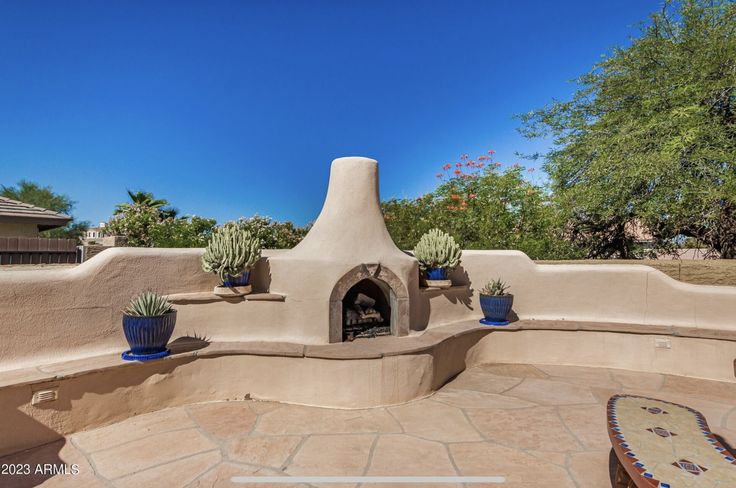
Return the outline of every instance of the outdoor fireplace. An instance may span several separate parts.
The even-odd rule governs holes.
[[[269,259],[275,283],[282,265],[289,270],[290,279],[280,283],[280,289],[296,303],[328,298],[327,308],[314,309],[327,312],[327,323],[317,317],[308,324],[323,324],[329,327],[322,336],[332,343],[387,335],[406,336],[410,329],[410,294],[418,292],[418,269],[416,260],[396,247],[386,228],[380,205],[378,186],[378,167],[376,161],[366,158],[350,157],[337,159],[332,163],[327,194],[321,213],[304,239],[296,247]],[[300,321],[304,321],[304,315],[300,313]]]

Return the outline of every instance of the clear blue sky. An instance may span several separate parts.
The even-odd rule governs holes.
[[[109,218],[115,204],[126,199],[125,189],[144,189],[170,201],[184,213],[215,217],[219,222],[257,213],[304,224],[317,216],[325,193],[330,160],[338,156],[361,155],[380,160],[382,197],[416,196],[434,188],[438,167],[465,152],[475,155],[495,148],[498,161],[513,163],[515,151],[532,152],[546,148],[544,141],[530,142],[517,135],[514,116],[570,94],[575,86],[569,83],[614,46],[623,45],[660,2],[651,0],[585,1],[367,1],[213,1],[209,2],[113,1],[0,1],[0,184],[11,185],[24,178],[49,186],[76,199],[75,217],[95,223]]]

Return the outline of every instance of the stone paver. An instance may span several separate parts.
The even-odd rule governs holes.
[[[370,476],[389,475],[410,476],[420,474],[426,476],[453,476],[457,474],[446,448],[442,443],[417,438],[412,436],[400,434],[389,434],[379,438],[375,447],[371,463],[366,474]]]
[[[333,436],[317,435],[309,437],[294,457],[286,470],[287,474],[306,476],[348,476],[363,472],[366,468],[370,453],[375,439],[375,435],[354,434],[350,435],[341,435],[337,440]]]
[[[79,475],[20,477],[0,476],[0,487],[120,488],[137,487],[205,488],[239,486],[230,483],[231,476],[397,475],[506,476],[504,485],[466,485],[474,488],[502,486],[506,488],[610,487],[609,444],[606,428],[605,403],[615,393],[641,394],[685,404],[704,412],[713,431],[733,446],[736,441],[736,385],[648,373],[564,366],[491,364],[478,366],[459,375],[433,396],[407,404],[383,408],[343,410],[254,401],[208,403],[174,408],[139,416],[112,425],[72,435],[60,441],[0,459],[0,463],[65,463],[79,465]],[[447,483],[432,488],[454,487]],[[338,488],[350,485],[320,485]],[[266,487],[266,483],[247,486]],[[368,483],[358,488],[373,488]]]
[[[507,395],[543,405],[560,405],[573,404],[596,403],[596,399],[591,392],[588,386],[573,384],[567,382],[550,379],[544,379],[528,378],[518,385],[506,392]]]
[[[297,447],[304,439],[300,436],[265,436],[261,437],[243,437],[229,441],[225,447],[227,458],[240,462],[255,465],[267,466],[272,467],[277,469],[283,466]]]
[[[250,432],[253,428],[257,419],[257,415],[249,409],[245,409],[236,402],[215,402],[217,403],[200,404],[187,407],[189,413],[193,420],[211,436],[218,439],[228,439],[241,436]]]
[[[565,469],[516,449],[489,443],[461,443],[451,445],[450,451],[462,475],[471,476],[486,476],[490,474],[504,475],[506,482],[502,485],[484,485],[489,487],[516,488],[525,488],[531,486],[544,486],[566,488],[571,488],[575,486]]]
[[[470,423],[461,409],[435,401],[429,400],[421,402],[414,402],[396,407],[389,408],[390,412],[402,426],[405,433],[426,439],[447,442],[458,442],[482,440],[479,434]]]
[[[157,485],[161,480],[165,480],[168,486],[185,486],[195,480],[209,470],[219,464],[223,460],[220,451],[209,451],[204,453],[198,454],[169,463],[164,464],[117,479],[112,484],[117,488],[138,488]]]
[[[300,434],[339,434],[362,433],[385,433],[400,432],[401,428],[394,418],[384,409],[342,410],[292,405],[287,405],[282,408],[263,414],[255,430],[258,434],[271,435]]]
[[[506,410],[494,409],[476,409],[468,412],[469,419],[487,439],[500,444],[522,449],[532,449],[559,452],[575,451],[584,449],[581,444],[568,430],[554,407],[531,407],[533,408]]]
[[[140,439],[105,450],[91,453],[90,459],[100,475],[108,479],[113,479],[147,469],[151,467],[170,462],[202,452],[217,449],[216,445],[208,439],[197,429],[187,429],[158,434]]]

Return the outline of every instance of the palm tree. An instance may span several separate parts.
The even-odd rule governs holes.
[[[155,199],[152,193],[143,191],[138,191],[134,192],[130,190],[126,190],[131,199],[134,204],[144,205],[150,207],[159,208],[169,204],[168,200],[163,199]]]
[[[169,202],[165,199],[156,199],[151,192],[126,190],[132,203],[126,203],[118,204],[114,212],[114,216],[123,213],[134,205],[149,207],[159,210],[162,219],[169,218],[176,218],[178,215],[178,209],[168,206]]]

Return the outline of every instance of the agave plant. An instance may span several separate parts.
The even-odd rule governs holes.
[[[236,223],[230,222],[216,229],[213,233],[202,257],[202,269],[206,272],[216,273],[222,282],[226,281],[227,276],[238,276],[252,268],[261,256],[260,241],[247,230],[243,228]]]
[[[424,270],[436,268],[441,268],[449,271],[457,267],[460,261],[462,252],[459,246],[451,235],[435,228],[424,234],[416,245],[414,251],[414,255],[419,262],[420,269]]]
[[[152,291],[146,291],[132,298],[123,312],[130,316],[152,317],[161,316],[174,310],[170,302],[164,297]]]
[[[509,287],[505,282],[500,279],[495,279],[488,282],[480,291],[480,295],[495,296],[503,296],[507,295],[506,291]]]

